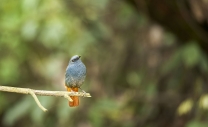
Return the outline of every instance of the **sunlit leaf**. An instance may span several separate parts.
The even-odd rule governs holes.
[[[190,112],[191,108],[192,110],[193,104],[193,100],[189,99],[188,99],[184,101],[179,105],[178,109],[178,113],[179,115],[188,114],[186,113]]]
[[[204,94],[206,95],[201,96],[199,102],[199,106],[204,109],[208,109],[208,94]]]

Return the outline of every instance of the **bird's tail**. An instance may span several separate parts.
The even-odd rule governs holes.
[[[77,96],[70,96],[73,101],[74,102],[69,102],[69,106],[71,107],[75,107],[79,105],[79,97]],[[78,92],[78,88],[71,88],[67,87],[67,91],[71,92],[71,90],[75,92]]]

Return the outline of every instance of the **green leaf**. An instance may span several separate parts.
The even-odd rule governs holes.
[[[206,122],[194,121],[192,121],[188,123],[186,127],[207,127],[208,125],[208,123]]]
[[[192,67],[198,64],[200,60],[200,55],[201,55],[199,47],[196,43],[197,42],[192,42],[188,44],[182,49],[182,53],[183,61],[187,67]]]
[[[128,72],[126,79],[129,84],[133,86],[137,86],[140,85],[140,84],[142,80],[142,76],[135,72],[130,72],[129,74]]]

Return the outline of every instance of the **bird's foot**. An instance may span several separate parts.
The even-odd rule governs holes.
[[[83,93],[83,97],[85,97],[86,93],[84,90],[79,87],[82,91]]]
[[[74,95],[76,92],[71,89],[70,93],[71,91]]]

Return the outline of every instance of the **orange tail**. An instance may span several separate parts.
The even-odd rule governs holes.
[[[69,102],[69,106],[72,107],[78,106],[79,104],[79,97],[77,96],[69,96],[72,98],[73,102]],[[78,88],[71,88],[67,87],[67,91],[71,92],[71,90],[75,92],[78,92]]]

